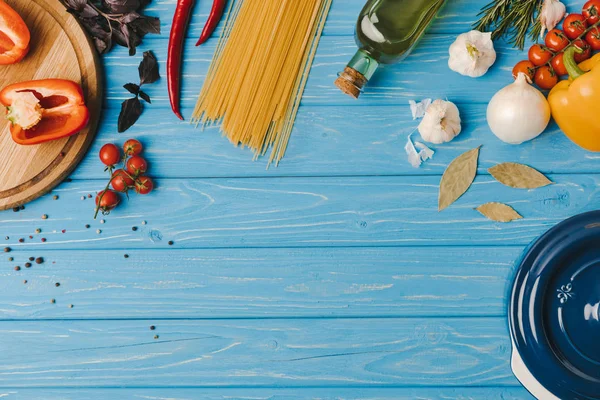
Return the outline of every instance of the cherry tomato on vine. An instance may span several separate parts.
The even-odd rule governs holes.
[[[522,60],[516,64],[512,71],[513,78],[515,78],[516,79],[519,73],[524,73],[528,78],[530,82],[533,82],[533,80],[535,73],[535,66],[531,61],[527,60]]]
[[[129,139],[124,143],[123,148],[125,155],[129,156],[133,156],[138,155],[142,152],[143,148],[142,144],[137,140],[135,139]]]
[[[99,157],[104,164],[108,166],[112,166],[116,164],[120,161],[121,157],[120,150],[116,145],[112,144],[105,144],[101,149],[99,153]]]
[[[134,180],[125,170],[120,169],[113,172],[111,180],[111,184],[114,190],[118,192],[125,192],[134,185]]]
[[[586,2],[583,8],[582,14],[586,19],[589,25],[592,25],[596,23],[600,20],[600,0],[591,0]]]
[[[138,194],[145,195],[151,193],[154,188],[154,184],[150,177],[142,176],[136,180],[135,185],[135,190]]]
[[[579,39],[574,42],[573,43],[574,46],[584,51],[582,52],[584,53],[575,53],[574,58],[577,63],[583,62],[584,61],[590,58],[592,53],[592,50],[589,44],[584,41],[580,39]]]
[[[95,200],[96,205],[103,214],[107,214],[115,208],[116,208],[120,201],[119,195],[115,192],[111,190],[105,190],[98,193]]]
[[[147,163],[145,159],[139,156],[133,156],[127,160],[126,167],[128,173],[134,176],[137,176],[146,172],[148,167]]]
[[[580,14],[569,14],[565,19],[563,23],[563,30],[565,34],[569,39],[573,40],[577,38],[583,34],[586,30],[588,26],[588,22],[584,16]]]
[[[549,90],[553,88],[558,82],[558,76],[550,67],[546,66],[541,66],[536,72],[534,79],[535,84],[542,89]]]
[[[556,52],[563,50],[570,42],[564,32],[558,29],[551,29],[546,36],[545,41],[545,45],[550,49]]]
[[[594,27],[587,33],[585,37],[585,41],[590,45],[593,50],[600,50],[600,30],[598,27]]]
[[[559,53],[552,59],[551,64],[552,67],[556,74],[559,76],[567,75],[568,73],[565,66],[564,65],[564,61],[563,59],[564,53]]]
[[[535,44],[529,49],[528,56],[529,60],[536,66],[540,66],[544,65],[550,61],[553,56],[553,52],[549,49],[539,44]]]

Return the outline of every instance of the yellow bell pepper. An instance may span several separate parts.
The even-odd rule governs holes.
[[[600,102],[600,54],[584,62],[578,66],[574,59],[575,52],[580,51],[573,46],[564,51],[564,62],[571,79],[559,82],[551,91],[548,97],[553,117],[566,136],[579,146],[589,151],[600,152],[600,119],[597,115]]]

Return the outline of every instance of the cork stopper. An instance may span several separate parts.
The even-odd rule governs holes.
[[[340,73],[338,78],[336,79],[335,84],[341,91],[354,98],[357,99],[359,98],[361,91],[367,81],[364,75],[354,69],[349,67],[345,67],[344,71]]]

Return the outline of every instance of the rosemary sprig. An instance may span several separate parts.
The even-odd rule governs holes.
[[[495,39],[506,36],[508,41],[514,46],[522,50],[528,37],[535,41],[541,33],[541,24],[537,16],[541,7],[542,0],[494,0],[483,7],[478,16],[480,19],[474,24],[474,28],[483,32],[493,29],[492,38]]]

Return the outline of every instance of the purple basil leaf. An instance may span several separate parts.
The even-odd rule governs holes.
[[[143,59],[138,68],[140,80],[140,85],[152,83],[156,82],[160,78],[158,64],[157,60],[151,51],[146,51],[143,55]]]
[[[139,9],[141,5],[140,0],[102,0],[103,5],[110,13],[115,14],[124,14],[135,11]]]
[[[151,104],[151,100],[148,94],[141,90],[139,92],[139,96],[146,102]]]
[[[139,118],[142,112],[142,105],[140,101],[136,96],[123,102],[121,110],[118,121],[118,132],[121,133],[127,131],[130,127],[134,125]]]
[[[161,30],[160,22],[159,18],[144,16],[143,15],[138,18],[134,20],[129,25],[142,37],[149,33],[156,34],[160,34]]]
[[[110,37],[108,41],[106,41],[96,37],[94,37],[93,40],[95,46],[99,54],[103,54],[107,52],[110,48],[111,44],[110,39]]]
[[[95,8],[88,4],[86,4],[80,12],[80,14],[79,14],[81,18],[93,18],[99,15],[98,11]]]
[[[132,83],[128,83],[124,85],[124,87],[125,89],[132,94],[137,96],[140,92],[140,86],[136,84]]]
[[[122,24],[128,24],[133,21],[141,17],[140,16],[138,13],[134,12],[132,12],[125,14],[117,19],[120,21],[119,22]]]

